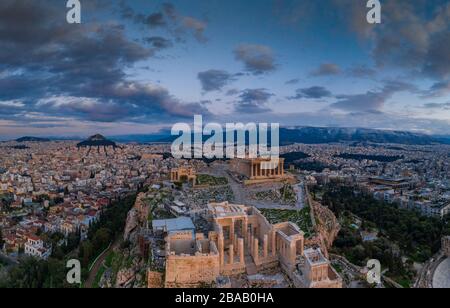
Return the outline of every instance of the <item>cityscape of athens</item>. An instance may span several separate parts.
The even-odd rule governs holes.
[[[0,217],[0,288],[89,288],[189,290],[191,295],[177,292],[175,302],[208,304],[216,300],[206,290],[218,289],[229,295],[228,302],[277,302],[276,289],[359,289],[450,288],[450,4],[447,0],[425,1],[388,0],[380,1],[314,0],[144,1],[61,1],[4,0],[0,1]]]

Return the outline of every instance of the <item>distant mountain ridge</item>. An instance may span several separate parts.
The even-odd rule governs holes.
[[[311,127],[293,127],[291,128],[280,128],[280,145],[287,145],[296,143],[313,144],[320,144],[344,142],[350,142],[389,143],[411,145],[428,145],[438,143],[444,143],[442,139],[438,139],[428,135],[401,131],[391,131],[361,128]],[[159,140],[162,142],[173,142],[178,136],[168,136]],[[210,136],[204,136],[205,141]],[[270,144],[270,133],[268,140]]]
[[[280,139],[282,144],[299,143],[313,144],[343,142],[360,142],[383,143],[391,143],[413,145],[428,145],[442,142],[432,136],[428,135],[403,131],[392,131],[371,129],[359,128],[338,128],[332,127],[328,128],[324,127],[295,127],[293,128],[280,128]]]
[[[361,143],[389,143],[411,145],[450,144],[450,137],[446,136],[433,136],[424,134],[401,131],[393,131],[372,129],[360,128],[322,127],[284,127],[280,129],[280,145],[287,145],[295,143],[314,144],[346,142]],[[179,136],[171,136],[169,132],[160,132],[160,133],[144,135],[130,135],[114,136],[110,138],[116,142],[123,143],[133,142],[142,143],[169,143],[174,141]],[[105,138],[101,135],[95,135],[80,143],[81,146],[97,145],[114,146],[114,142]],[[46,142],[59,139],[55,138],[50,139],[33,137],[23,137],[16,140],[18,142],[25,142],[29,141],[42,142]],[[203,139],[207,140],[210,136],[204,136]],[[58,140],[70,140],[67,138],[61,138]],[[270,133],[269,135],[269,144],[270,142]]]
[[[25,142],[50,142],[51,140],[47,138],[34,137],[30,136],[26,136],[16,139],[15,141],[20,143]]]

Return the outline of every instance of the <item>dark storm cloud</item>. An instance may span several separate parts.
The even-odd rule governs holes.
[[[235,79],[233,75],[223,70],[210,70],[198,73],[198,78],[202,84],[202,88],[205,92],[214,91],[218,91]]]
[[[276,69],[275,60],[273,52],[269,47],[262,45],[245,44],[241,44],[235,48],[234,53],[236,59],[244,63],[246,70],[250,72],[255,75],[259,75],[273,71]]]
[[[0,119],[8,119],[15,118],[15,115],[21,113],[26,105],[21,101],[16,100],[14,101],[0,101],[0,113],[1,117]]]
[[[70,115],[72,117],[89,120],[89,121],[106,122],[111,122],[119,120],[131,115],[132,111],[126,104],[119,104],[112,101],[105,101],[97,99],[78,97],[51,97],[40,100],[37,104],[38,109],[45,109],[47,113],[56,116]]]
[[[382,89],[373,91],[369,91],[363,94],[349,95],[341,95],[337,96],[338,101],[330,106],[333,108],[340,109],[345,111],[366,112],[379,112],[384,106],[387,100],[391,98],[395,93],[406,91],[413,92],[417,91],[416,87],[410,84],[406,83],[393,81],[388,81],[390,82],[386,82]]]
[[[207,23],[191,16],[186,16],[177,11],[174,5],[170,3],[163,3],[161,7],[160,11],[147,14],[138,13],[128,4],[122,0],[120,3],[120,8],[121,16],[134,22],[151,28],[163,28],[167,30],[169,34],[173,35],[176,41],[184,41],[185,33],[191,33],[197,41],[204,43],[207,39],[204,34],[207,27]]]
[[[322,76],[337,75],[341,73],[341,69],[340,68],[337,64],[329,63],[323,63],[315,70],[311,72],[310,76],[317,76],[315,77]]]
[[[121,82],[105,88],[95,97],[51,97],[40,100],[37,104],[37,109],[44,108],[49,114],[57,116],[71,115],[77,118],[91,120],[89,121],[110,122],[124,119],[145,120],[148,118],[158,118],[158,120],[191,117],[196,114],[209,115],[209,110],[200,103],[183,103],[171,95],[168,90],[160,86],[151,84],[145,84],[134,82]]]
[[[400,68],[414,76],[420,75],[440,81],[448,79],[450,75],[450,2],[446,0],[419,0],[415,1],[407,0],[382,0],[382,23],[373,25],[368,23],[366,18],[368,10],[366,6],[367,1],[343,0],[300,1],[276,0],[275,12],[282,22],[302,28],[320,25],[324,27],[330,27],[342,29],[347,28],[352,32],[363,42],[369,44],[372,58],[378,68]]]
[[[429,1],[389,0],[382,2],[382,25],[370,26],[365,20],[365,3],[357,1],[345,0],[332,0],[344,12],[350,13],[346,19],[354,31],[363,37],[372,41],[374,46],[373,57],[378,66],[382,67],[387,65],[406,69],[415,74],[419,73],[432,78],[441,79],[450,77],[450,5],[449,1],[437,0],[433,1],[431,6]]]
[[[135,12],[133,8],[124,0],[121,0],[119,3],[120,14],[122,18],[132,20],[137,23],[145,25],[151,28],[161,27],[165,27],[167,24],[164,14],[160,12],[151,13],[147,15],[140,13]]]
[[[266,105],[269,100],[274,95],[266,90],[268,89],[247,89],[242,91],[239,97],[240,99],[235,105],[235,111],[239,113],[262,113],[272,111]]]
[[[146,16],[142,14],[138,14],[136,17],[137,21],[149,26],[150,28],[155,27],[161,27],[166,26],[166,24],[164,16],[162,13],[154,13]]]
[[[298,78],[294,78],[296,79],[292,79],[285,82],[286,85],[294,85],[299,83],[300,81],[300,79]]]
[[[331,92],[325,88],[320,86],[314,86],[308,88],[298,89],[295,96],[288,98],[291,99],[303,99],[301,98],[310,99],[319,99],[333,96]]]
[[[450,23],[449,21],[449,25],[446,33],[442,33],[434,36],[431,40],[429,48],[427,52],[426,57],[424,62],[423,71],[426,75],[431,76],[436,76],[439,78],[450,78]],[[449,14],[448,19],[450,22],[450,5],[449,3]]]
[[[139,117],[144,118],[158,115],[158,119],[174,117],[186,117],[198,113],[209,113],[201,104],[194,103],[186,104],[175,98],[163,87],[128,81],[125,70],[141,61],[146,60],[153,56],[155,49],[160,48],[168,42],[157,39],[150,40],[154,48],[147,48],[126,37],[124,26],[115,23],[70,25],[65,22],[66,7],[47,2],[25,0],[5,0],[0,3],[0,69],[0,101],[22,101],[25,105],[17,116],[29,113],[44,112],[53,116],[67,117],[106,122]],[[0,114],[4,118],[5,112]]]
[[[172,47],[172,45],[173,45],[171,41],[165,38],[158,36],[151,36],[153,37],[148,37],[144,39],[145,42],[149,44],[154,48],[159,50],[162,49],[166,49]]]

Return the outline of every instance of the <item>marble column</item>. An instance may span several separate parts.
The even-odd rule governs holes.
[[[239,253],[239,257],[241,265],[244,265],[245,263],[244,246],[244,240],[245,239],[241,238],[238,241]]]
[[[254,239],[254,259],[255,263],[259,261],[259,243],[258,239]]]
[[[266,259],[268,255],[268,235],[266,235],[268,234],[264,235],[263,246],[263,253],[264,259]]]
[[[248,233],[248,222],[246,218],[245,219],[243,222],[243,236],[246,240]]]
[[[229,264],[231,264],[229,265],[234,264],[234,247],[235,246],[231,245],[229,247]]]
[[[295,242],[291,242],[290,245],[289,249],[290,255],[290,259],[292,263],[292,265],[295,265],[296,261],[296,246]]]
[[[224,241],[223,234],[219,234],[218,237],[218,246],[220,261],[220,266],[223,266],[224,264]]]
[[[230,226],[230,239],[232,244],[234,244],[235,230],[235,222],[233,218]]]
[[[272,256],[275,257],[276,255],[276,235],[275,231],[272,231]]]

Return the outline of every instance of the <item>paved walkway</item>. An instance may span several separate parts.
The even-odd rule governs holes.
[[[106,250],[100,256],[93,265],[89,273],[89,275],[84,285],[84,288],[92,288],[96,277],[98,272],[103,264],[104,261],[110,252],[117,248],[121,242],[122,236],[119,236],[117,240]]]
[[[294,191],[296,192],[297,196],[296,209],[298,210],[302,210],[305,206],[305,199],[304,188],[304,184],[305,183],[301,182],[298,184],[294,185]]]
[[[433,279],[433,288],[450,288],[450,258],[447,258],[439,264],[439,265],[435,271]]]

